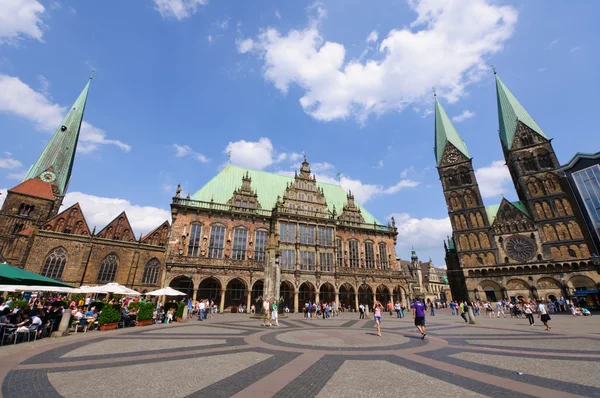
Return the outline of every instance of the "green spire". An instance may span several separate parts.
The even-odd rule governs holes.
[[[69,184],[81,126],[82,122],[89,89],[92,77],[90,79],[75,102],[72,106],[40,156],[30,168],[23,181],[37,177],[42,173],[51,168],[56,176],[56,183],[60,190],[60,195],[64,195]]]
[[[435,153],[437,165],[440,164],[447,142],[449,142],[468,158],[470,158],[466,145],[460,136],[436,97],[435,100]]]
[[[526,125],[538,134],[545,138],[548,138],[536,122],[508,89],[500,79],[495,73],[499,124],[499,131],[500,137],[506,148],[511,149],[518,122],[519,121]]]

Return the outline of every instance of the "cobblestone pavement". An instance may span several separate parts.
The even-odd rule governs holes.
[[[179,324],[156,325],[105,332],[92,332],[12,346],[0,347],[0,374],[3,397],[231,397],[388,397],[408,396],[431,397],[600,397],[600,316],[582,318],[559,314],[552,316],[552,330],[547,332],[538,320],[533,327],[524,319],[476,317],[476,325],[468,325],[459,317],[450,315],[449,310],[441,310],[433,317],[427,317],[427,338],[422,340],[410,318],[398,319],[384,314],[381,337],[377,336],[372,319],[359,320],[357,314],[345,314],[329,320],[305,320],[299,313],[280,320],[280,327],[263,328],[260,321],[241,314],[226,314],[201,322],[191,319]]]

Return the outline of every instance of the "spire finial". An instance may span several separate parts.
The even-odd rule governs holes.
[[[436,88],[434,87],[432,87],[433,96],[436,97]]]
[[[490,65],[490,66],[492,70],[494,75],[495,75],[497,74],[495,65]]]
[[[228,158],[228,164],[231,164],[231,156],[232,150],[230,150],[227,152]]]
[[[95,74],[95,69],[92,69],[91,74],[89,78],[91,80],[92,80]]]

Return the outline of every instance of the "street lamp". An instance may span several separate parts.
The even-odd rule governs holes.
[[[596,254],[592,254],[591,258],[594,266],[595,266],[597,273],[600,274],[600,257]]]

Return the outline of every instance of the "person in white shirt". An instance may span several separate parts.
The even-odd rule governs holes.
[[[201,321],[203,320],[205,311],[205,305],[204,300],[201,300],[199,306],[199,315],[198,320]]]
[[[527,304],[524,304],[524,312],[529,321],[531,327],[532,326],[534,325],[534,321],[532,308],[530,304],[529,303],[525,303]]]
[[[547,311],[546,306],[543,300],[539,303],[538,308],[538,318],[541,318],[541,320],[546,328],[547,331],[551,330],[551,328],[548,322],[551,320],[550,316]]]

